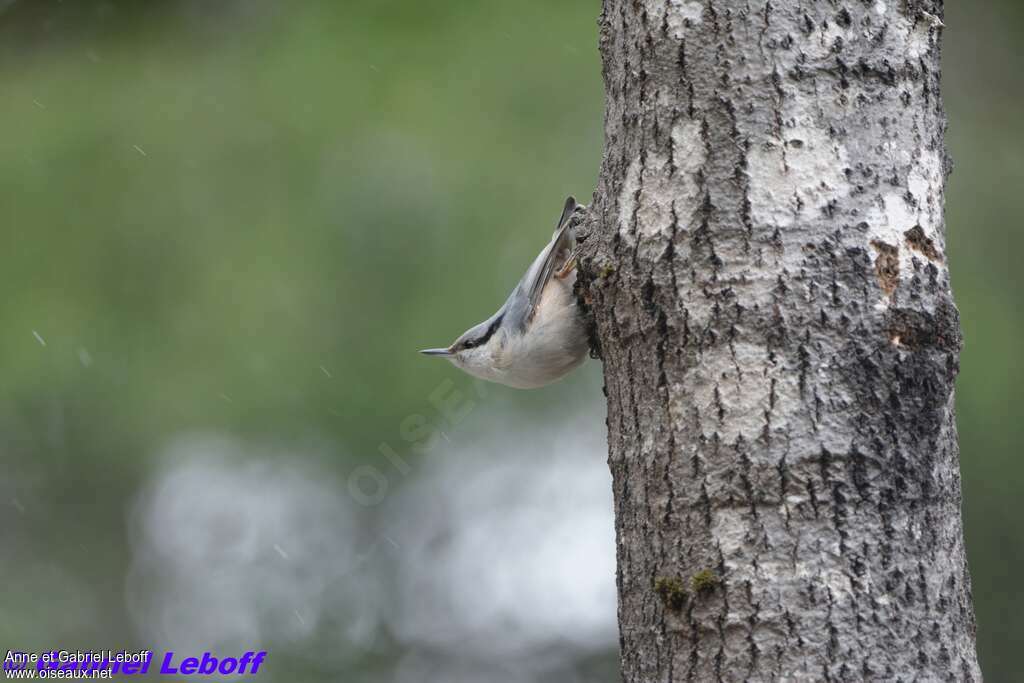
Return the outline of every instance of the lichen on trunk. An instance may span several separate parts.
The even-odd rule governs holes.
[[[615,491],[622,668],[625,681],[980,679],[961,525],[958,450],[952,401],[961,338],[945,254],[943,191],[950,167],[943,141],[945,119],[939,95],[942,0],[839,1],[605,0],[599,27],[606,94],[605,155],[584,235],[579,295],[593,313],[608,397],[609,460]]]

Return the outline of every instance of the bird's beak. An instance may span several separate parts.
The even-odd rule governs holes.
[[[445,348],[433,348],[431,349],[425,349],[420,351],[420,353],[425,355],[432,356],[441,356],[443,357],[452,355],[449,349]]]

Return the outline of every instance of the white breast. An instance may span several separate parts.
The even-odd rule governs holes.
[[[496,350],[494,380],[518,388],[533,388],[545,385],[559,379],[583,362],[587,356],[589,346],[585,327],[573,293],[575,272],[563,280],[554,278],[546,285],[534,316],[525,335],[511,337],[502,348]]]

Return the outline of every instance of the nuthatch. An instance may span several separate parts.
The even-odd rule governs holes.
[[[551,240],[535,259],[501,308],[488,319],[466,331],[447,348],[426,349],[420,353],[446,358],[471,375],[517,388],[536,388],[558,380],[583,362],[589,351],[588,333],[574,295],[576,256],[574,250],[574,215],[586,209],[569,196]]]

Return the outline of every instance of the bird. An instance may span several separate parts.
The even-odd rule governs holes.
[[[574,229],[586,207],[577,203],[574,197],[568,196],[551,240],[532,262],[503,305],[490,317],[466,331],[447,347],[423,349],[420,353],[429,356],[444,358],[474,377],[520,389],[539,388],[562,378],[581,364],[588,357],[589,337],[584,315],[577,303],[574,291],[576,277],[577,255]]]

